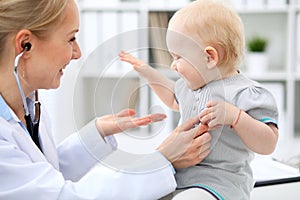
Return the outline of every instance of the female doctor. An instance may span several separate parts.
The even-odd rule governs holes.
[[[204,133],[198,128],[192,128],[198,121],[197,117],[193,118],[174,130],[172,134],[158,147],[156,152],[132,163],[128,167],[140,173],[127,173],[121,170],[90,170],[105,158],[112,154],[117,149],[113,134],[163,119],[165,116],[160,113],[138,118],[133,117],[135,110],[124,110],[117,114],[100,117],[92,121],[76,133],[73,134],[59,145],[55,147],[50,131],[45,107],[39,104],[37,90],[58,88],[65,68],[72,59],[78,59],[81,55],[75,36],[79,29],[79,14],[75,0],[0,0],[0,143],[0,199],[73,199],[157,199],[174,190],[176,186],[174,178],[174,169],[187,167],[198,163],[209,153],[210,141],[210,133]]]

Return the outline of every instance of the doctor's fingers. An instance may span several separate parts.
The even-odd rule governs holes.
[[[206,132],[199,136],[190,140],[186,136],[186,140],[181,142],[183,146],[184,145],[185,145],[187,149],[186,150],[182,156],[184,156],[180,159],[185,159],[192,160],[199,156],[202,158],[207,154],[207,150],[209,153],[211,142],[210,144],[211,138],[211,137],[210,133]],[[185,134],[189,134],[187,133],[182,133]]]
[[[183,166],[187,167],[190,164],[194,165],[199,163],[200,162],[210,153],[210,149],[211,143],[210,144],[211,138],[211,136],[207,131],[200,136],[194,139],[190,145],[185,153],[179,158],[177,163],[174,164],[177,166]]]
[[[96,121],[96,125],[98,130],[101,134],[102,136],[106,136],[121,132],[126,130],[136,128],[136,127],[146,125],[152,122],[150,117],[137,118],[127,117],[116,117],[113,119],[98,118]]]
[[[123,118],[122,122],[121,120],[105,120],[97,119],[96,124],[96,126],[99,132],[103,137],[118,133],[131,129],[141,126],[143,126],[151,123],[151,119],[149,117],[147,118],[132,120],[132,119],[123,121],[125,120]]]
[[[151,122],[156,122],[161,121],[166,118],[167,118],[167,115],[159,113],[154,113],[156,114],[151,114],[144,117],[149,117],[151,120]]]
[[[130,118],[136,114],[135,110],[131,109],[124,109],[112,117],[110,118],[120,118],[120,120],[127,121],[132,119],[134,121],[142,121],[146,119],[148,120],[149,118],[151,121],[152,122],[157,122],[162,120],[166,118],[167,116],[165,114],[159,113],[150,114],[146,116],[133,118]]]
[[[210,152],[210,136],[208,133],[204,133],[205,137],[201,138],[194,139],[194,140],[191,145],[189,145],[188,149],[179,157],[171,164],[177,169],[184,168],[188,167],[193,166],[201,162]]]
[[[201,161],[209,155],[210,151],[208,150],[207,150],[203,152],[202,151],[200,155],[198,151],[194,151],[192,152],[188,151],[175,161],[172,164],[175,169],[181,169],[193,166],[200,163]]]
[[[123,117],[134,116],[136,113],[134,109],[125,109],[116,114],[110,114],[98,117],[98,119],[103,120],[111,120],[115,119],[119,117]]]
[[[210,147],[211,138],[211,134],[208,132],[206,132],[196,138],[195,139],[193,142],[193,144],[197,145],[198,149],[199,148],[205,145],[207,146],[208,144]]]
[[[122,110],[114,116],[118,117],[121,117],[134,116],[136,113],[134,109],[125,109],[123,110]]]
[[[129,116],[121,117],[116,117],[118,118],[114,119],[120,123],[125,122],[131,122],[137,125],[145,125],[149,123],[161,121],[167,117],[165,114],[159,113],[154,113],[156,114],[151,114],[146,116],[140,117],[133,117]]]
[[[193,128],[195,124],[199,124],[200,122],[199,117],[193,117],[191,118],[190,118],[182,124],[175,129],[175,131],[179,132],[183,131],[187,131],[191,130],[191,129],[193,130],[195,135],[196,135],[196,130],[197,132],[196,128],[193,129],[191,128]]]
[[[123,131],[126,130],[138,127],[140,126],[144,126],[150,124],[152,122],[150,117],[135,118],[127,117],[126,118],[122,118],[117,120],[117,125],[119,128],[119,129]]]
[[[179,169],[186,168],[192,166],[193,166],[199,163],[202,159],[199,158],[199,154],[194,151],[190,151],[188,150],[182,155],[174,161],[173,160],[172,164],[175,169]]]
[[[192,143],[189,149],[189,151],[191,151],[196,155],[192,155],[196,158],[197,157],[201,160],[207,156],[210,151],[211,143],[211,135],[207,132],[202,135],[196,138]]]
[[[200,137],[196,138],[195,141],[196,145],[198,145],[198,147],[196,151],[198,154],[199,161],[201,161],[210,153],[211,141],[211,137],[209,133],[207,132],[205,133]]]
[[[199,136],[208,131],[208,126],[205,124],[202,123],[198,125],[195,131],[195,138]]]
[[[157,114],[146,115],[148,116],[134,118],[132,117],[125,117],[117,118],[116,120],[116,124],[119,128],[122,131],[142,126],[148,125],[148,124],[160,121],[166,118],[166,116],[165,114],[155,113]]]
[[[196,128],[186,131],[181,131],[181,127],[177,127],[163,142],[157,149],[159,151],[172,163],[177,160],[180,164],[183,159],[182,160],[182,156],[193,146],[194,139],[195,140],[194,136],[196,131]]]

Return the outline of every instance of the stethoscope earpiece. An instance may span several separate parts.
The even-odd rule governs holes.
[[[26,43],[23,45],[24,51],[29,51],[30,50],[32,45],[30,44],[32,43],[27,42],[29,43]]]

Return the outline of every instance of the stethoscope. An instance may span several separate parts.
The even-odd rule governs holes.
[[[38,92],[39,91],[35,90],[35,104],[34,102],[35,110],[35,114],[33,122],[29,111],[24,93],[20,83],[17,71],[20,59],[23,55],[25,51],[29,51],[31,49],[31,45],[30,43],[26,43],[24,46],[24,50],[16,56],[14,64],[14,74],[17,84],[20,94],[22,99],[25,116],[24,116],[26,123],[27,129],[32,139],[37,146],[42,151],[39,140],[38,132],[39,132],[40,111],[40,103],[38,100]]]

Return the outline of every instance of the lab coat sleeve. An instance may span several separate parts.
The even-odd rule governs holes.
[[[80,191],[80,196],[90,199],[101,199],[114,200],[118,199],[127,200],[153,200],[158,199],[166,195],[175,190],[176,186],[176,183],[172,169],[169,162],[158,152],[148,155],[134,156],[127,161],[126,167],[119,163],[112,164],[109,160],[105,159],[91,170],[78,182],[72,187],[72,190]],[[70,193],[66,188],[60,196],[63,199],[71,199]],[[117,158],[118,153],[112,157]]]
[[[132,154],[116,149],[116,144],[113,137],[103,139],[99,134],[95,126],[95,122],[92,121],[75,135],[62,143],[63,146],[60,147],[59,156],[63,158],[60,165],[65,177],[77,182],[67,182],[62,191],[59,198],[64,199],[118,199],[127,200],[157,199],[175,190],[176,186],[176,182],[174,176],[174,169],[167,159],[159,151],[144,155]],[[71,152],[71,156],[69,153],[64,153],[64,151]],[[76,195],[73,194],[76,190]],[[77,148],[81,149],[80,152]]]
[[[77,183],[67,182],[60,195],[60,199],[75,199],[74,194],[74,190],[78,199],[107,199],[122,199],[127,200],[157,199],[175,190],[176,186],[176,182],[174,176],[175,171],[169,162],[160,152],[156,151],[147,155],[132,154],[116,149],[116,144],[113,136],[103,139],[99,134],[95,126],[95,122],[92,121],[77,133],[66,140],[60,145],[59,155],[62,160],[60,166],[66,179],[70,178]]]
[[[173,173],[170,167],[166,166],[155,170],[142,173],[135,173],[115,170],[111,168],[97,165],[78,181],[74,182],[64,179],[63,175],[50,164],[46,160],[38,162],[32,162],[26,153],[18,149],[15,145],[4,140],[0,140],[0,199],[7,199],[11,200],[28,199],[59,200],[110,200],[120,199],[125,200],[129,200],[156,199],[174,190],[176,185]],[[149,162],[154,160],[150,158]],[[142,161],[145,165],[148,164]],[[132,165],[139,165],[137,163]],[[156,160],[159,162],[159,158]]]
[[[95,120],[93,120],[77,132],[73,134],[63,141],[58,147],[58,154],[60,166],[60,170],[63,174],[65,178],[73,181],[77,181],[100,160],[107,155],[116,149],[116,144],[113,136],[110,136],[110,139],[105,140],[105,139],[101,137],[97,129],[96,130]]]

